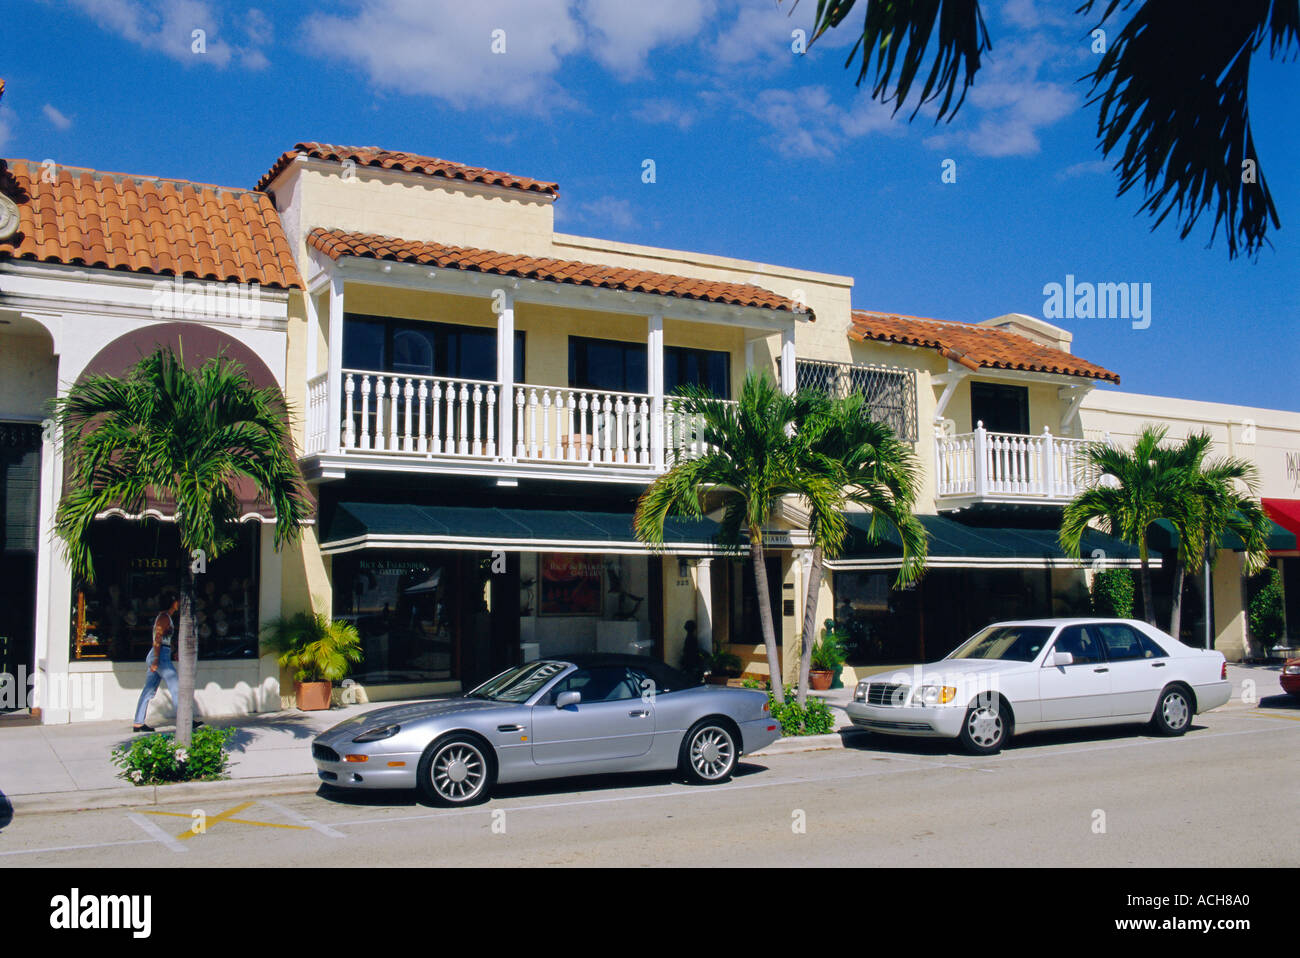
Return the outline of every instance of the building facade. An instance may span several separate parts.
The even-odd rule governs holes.
[[[945,653],[975,628],[998,618],[1082,611],[1093,567],[1136,564],[1134,551],[1097,533],[1078,562],[1053,543],[1061,508],[1088,478],[1074,468],[1081,445],[1103,432],[1126,438],[1145,398],[1112,391],[1120,376],[1070,353],[1070,332],[1017,313],[967,325],[853,309],[851,277],[556,233],[557,184],[406,153],[302,142],[278,158],[254,189],[229,189],[5,160],[0,186],[14,215],[0,242],[0,459],[4,469],[4,672],[41,676],[34,704],[45,722],[129,718],[143,680],[148,627],[159,592],[177,578],[166,512],[101,517],[95,583],[75,582],[50,531],[63,480],[47,404],[88,371],[119,373],[159,343],[181,346],[188,362],[224,354],[240,360],[258,383],[277,386],[294,412],[293,437],[317,509],[300,542],[275,552],[264,510],[249,502],[241,543],[200,581],[198,707],[209,716],[280,709],[292,685],[256,644],[261,627],[278,615],[311,609],[357,624],[366,657],[339,696],[362,701],[459,691],[518,661],[572,649],[634,651],[678,663],[690,628],[703,648],[726,645],[754,676],[767,676],[749,561],[718,547],[714,522],[670,522],[663,550],[649,551],[631,532],[636,498],[676,457],[699,451],[698,428],[672,398],[676,387],[694,383],[731,402],[749,370],[769,370],[784,387],[865,392],[874,413],[914,446],[926,480],[919,508],[931,540],[930,573],[912,590],[890,588],[902,555],[893,542],[866,542],[861,515],[844,553],[829,563],[816,611],[850,631],[852,656],[846,673]],[[787,680],[794,675],[809,553],[797,503],[773,520],[768,575]],[[1238,409],[1260,425],[1259,450],[1295,446],[1300,415]],[[1220,599],[1212,627],[1228,652],[1243,613]],[[1210,416],[1204,405],[1159,400],[1168,415]],[[1233,566],[1221,559],[1213,591],[1229,594]]]

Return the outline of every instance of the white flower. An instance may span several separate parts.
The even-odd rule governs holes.
[[[186,749],[182,748],[178,748],[175,752],[175,756],[178,762],[185,764],[188,760],[188,753]]]
[[[143,773],[139,769],[131,770],[130,777],[131,779],[138,784],[143,778]]]

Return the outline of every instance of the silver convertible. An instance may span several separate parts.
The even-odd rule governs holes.
[[[601,773],[678,769],[694,783],[716,783],[729,779],[741,755],[766,746],[780,735],[779,723],[771,716],[765,691],[696,685],[674,668],[645,657],[607,654],[582,654],[533,662],[507,670],[460,697],[377,709],[344,721],[316,737],[311,748],[320,779],[332,786],[347,788],[418,788],[426,799],[441,805],[463,805],[485,799],[495,784]]]

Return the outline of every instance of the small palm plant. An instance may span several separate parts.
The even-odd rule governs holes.
[[[263,634],[263,649],[276,655],[280,667],[289,670],[300,687],[312,683],[332,683],[344,679],[355,665],[363,660],[361,637],[355,625],[341,620],[331,620],[323,614],[301,612],[289,617],[276,619],[267,625]]]

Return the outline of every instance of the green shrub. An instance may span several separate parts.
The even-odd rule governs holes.
[[[215,780],[225,777],[229,759],[227,744],[237,731],[231,727],[223,729],[205,726],[193,731],[190,747],[178,748],[172,735],[157,733],[135,738],[113,749],[111,762],[121,768],[120,776],[138,785],[154,785],[172,782]]]
[[[811,695],[804,706],[800,706],[795,699],[794,687],[785,687],[786,700],[784,704],[775,703],[769,683],[746,679],[744,687],[767,691],[771,713],[781,726],[783,737],[828,734],[834,731],[836,726],[834,714],[825,701]]]
[[[1096,616],[1122,618],[1133,618],[1135,594],[1132,570],[1125,568],[1100,570],[1094,574],[1091,589],[1091,598],[1092,612]]]
[[[1282,578],[1278,569],[1270,568],[1261,573],[1262,585],[1254,595],[1249,604],[1249,625],[1251,636],[1261,643],[1266,654],[1274,646],[1280,643],[1285,632]]]

